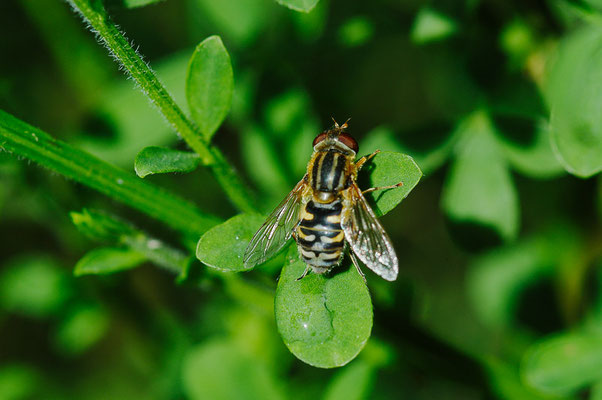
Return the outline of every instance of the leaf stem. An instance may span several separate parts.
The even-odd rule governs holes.
[[[197,237],[220,222],[219,218],[199,211],[193,204],[160,188],[140,179],[121,169],[73,147],[66,143],[55,139],[46,133],[0,110],[0,148],[31,160],[67,177],[99,191],[119,201],[143,212],[192,237]]]
[[[67,0],[81,15],[116,59],[123,65],[145,94],[158,108],[167,120],[193,150],[199,154],[204,165],[210,168],[214,176],[235,206],[242,212],[251,212],[257,209],[254,198],[240,177],[218,148],[205,139],[193,122],[187,117],[158,79],[155,73],[130,44],[124,35],[110,19],[100,0]]]

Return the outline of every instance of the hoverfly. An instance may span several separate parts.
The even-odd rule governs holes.
[[[297,279],[302,279],[310,270],[321,275],[341,263],[346,241],[351,249],[350,256],[360,275],[364,277],[358,262],[357,257],[369,268],[386,280],[394,281],[398,273],[398,260],[390,240],[363,195],[368,192],[399,187],[403,183],[361,191],[356,183],[358,172],[366,162],[377,154],[379,150],[355,161],[358,145],[355,139],[345,132],[347,122],[340,126],[335,122],[334,127],[317,135],[313,142],[313,152],[307,167],[307,173],[270,215],[251,240],[244,254],[244,265],[249,268],[262,263],[274,255],[293,237],[297,244],[300,256],[307,266],[303,274]]]

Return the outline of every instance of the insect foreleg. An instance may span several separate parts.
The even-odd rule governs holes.
[[[302,275],[296,279],[296,281],[300,281],[302,279],[309,273],[310,269],[310,265],[308,264],[306,264],[306,268]]]
[[[365,163],[371,159],[377,154],[381,152],[381,150],[375,150],[374,152],[367,156],[364,156],[359,159],[356,163],[355,165],[357,170],[359,171],[363,166]]]
[[[390,189],[399,187],[403,185],[403,182],[399,182],[399,183],[393,185],[378,187],[370,188],[362,191],[362,195],[363,194],[375,191],[380,190]]]

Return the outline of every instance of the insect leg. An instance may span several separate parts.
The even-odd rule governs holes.
[[[374,152],[367,156],[364,156],[359,159],[356,163],[355,165],[357,169],[357,170],[361,169],[364,164],[371,159],[377,154],[381,152],[381,150],[375,150]]]
[[[399,182],[399,183],[392,185],[379,187],[371,188],[367,189],[362,191],[362,194],[368,193],[373,191],[380,190],[390,189],[399,187],[403,185],[403,182]]]
[[[364,274],[360,268],[359,263],[356,256],[353,252],[354,251],[350,251],[349,253],[353,263],[361,277],[362,277],[365,283],[367,284],[367,282],[366,278]]]
[[[308,264],[306,264],[306,268],[302,275],[295,280],[298,281],[302,279],[309,273],[310,269],[310,265]]]

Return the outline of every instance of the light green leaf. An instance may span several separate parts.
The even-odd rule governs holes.
[[[117,218],[108,214],[94,210],[84,209],[80,212],[70,211],[70,216],[77,229],[87,237],[93,240],[119,242],[124,235],[132,235],[137,232],[132,226]]]
[[[551,67],[547,84],[547,95],[551,110],[551,122],[552,142],[560,161],[569,173],[582,177],[588,177],[602,171],[602,113],[599,112],[602,107],[602,28],[598,25],[590,25],[576,31],[567,37],[561,44],[556,62]]]
[[[570,394],[584,387],[602,379],[602,335],[577,332],[566,333],[541,341],[530,348],[523,361],[522,370],[523,377],[527,383],[541,392],[554,395],[565,395]]]
[[[293,10],[301,12],[309,12],[315,7],[319,0],[275,0],[280,4]]]
[[[457,222],[472,222],[487,226],[496,230],[502,238],[508,240],[517,236],[519,224],[519,212],[517,194],[504,158],[490,122],[488,116],[483,113],[478,112],[469,117],[460,128],[461,132],[459,140],[456,146],[456,156],[444,188],[442,206],[451,219]]]
[[[528,144],[519,144],[509,139],[502,135],[500,142],[504,151],[504,155],[513,168],[525,175],[537,178],[551,178],[563,174],[564,169],[556,157],[551,146],[549,124],[545,121],[537,121],[532,119],[515,116],[511,117],[506,117],[502,120],[497,118],[495,120],[496,127],[499,131],[503,131],[511,129],[516,130],[528,129],[534,131],[533,136],[533,142]]]
[[[3,266],[0,278],[0,307],[8,311],[39,318],[50,316],[58,312],[68,299],[72,290],[67,274],[53,261],[43,257],[27,257],[29,258],[16,259]]]
[[[94,274],[108,274],[134,268],[148,259],[140,252],[130,249],[106,247],[96,249],[91,251],[82,257],[77,263],[74,270],[74,275],[78,276]]]
[[[54,339],[55,346],[64,354],[75,355],[83,353],[100,340],[108,330],[109,326],[109,318],[106,312],[97,306],[80,306],[69,313],[64,320],[62,320],[55,334]]]
[[[421,44],[443,39],[453,34],[457,31],[457,25],[453,19],[434,10],[428,7],[426,7],[421,9],[417,15],[412,28],[411,34],[411,38],[414,43]]]
[[[186,355],[183,365],[183,385],[187,398],[194,400],[228,400],[232,399],[245,400],[253,400],[257,399],[272,400],[285,399],[275,377],[262,362],[241,351],[235,342],[231,340],[212,340],[195,347]]]
[[[370,394],[375,376],[375,372],[374,367],[364,360],[357,360],[343,368],[330,382],[326,390],[324,400],[357,400],[368,399]]]
[[[391,185],[403,182],[401,187],[368,193],[366,197],[370,200],[374,210],[378,217],[386,214],[398,205],[411,191],[418,183],[422,175],[421,170],[410,156],[403,154],[391,152],[380,152],[365,165],[360,173],[360,183],[364,183],[362,174],[367,174],[367,187],[361,187],[364,191],[370,187],[378,187]]]
[[[599,381],[593,385],[590,395],[589,400],[602,400],[602,380]]]
[[[243,258],[244,252],[253,235],[265,220],[265,217],[257,214],[239,214],[205,233],[200,239],[197,246],[196,255],[199,260],[205,264],[211,267],[226,271],[242,271],[247,270],[243,263]]]
[[[192,115],[206,139],[210,139],[228,114],[231,104],[234,85],[232,68],[229,55],[219,36],[211,36],[199,44],[192,55],[189,65],[186,82],[186,95],[189,107]]]
[[[197,153],[181,151],[155,146],[145,147],[136,157],[135,162],[135,170],[137,175],[142,178],[151,174],[175,172],[192,172],[200,163],[200,159]]]
[[[337,267],[327,276],[310,273],[301,280],[297,280],[304,272],[306,264],[299,260],[296,247],[289,252],[289,262],[285,265],[280,277],[275,298],[275,313],[278,329],[286,345],[293,354],[304,362],[316,367],[327,368],[339,367],[346,364],[357,356],[367,342],[371,332],[373,315],[371,299],[365,282],[354,267],[348,265]]]

